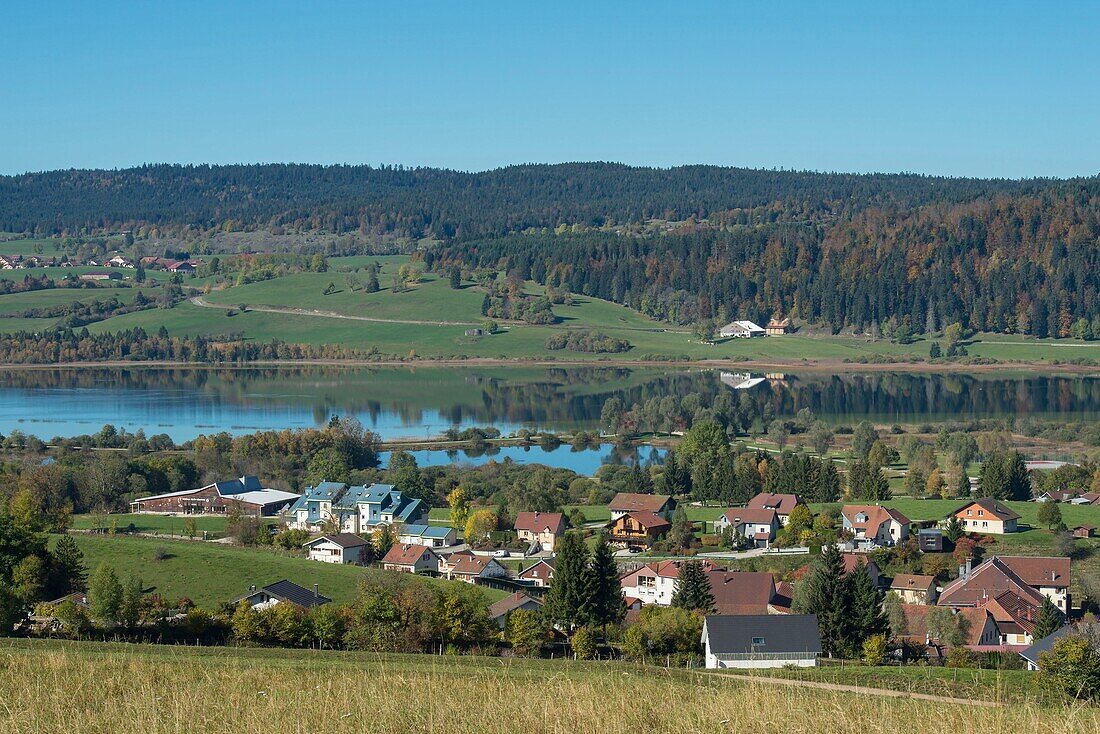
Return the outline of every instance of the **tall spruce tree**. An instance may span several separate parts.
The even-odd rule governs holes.
[[[1032,499],[1031,482],[1024,458],[1018,451],[1010,451],[1006,460],[1007,477],[1006,500],[1027,501]]]
[[[1036,642],[1043,639],[1059,629],[1060,629],[1063,623],[1063,617],[1060,611],[1054,604],[1049,597],[1045,597],[1038,614],[1035,629],[1033,634],[1033,638]]]
[[[687,469],[680,461],[676,452],[671,450],[666,457],[664,467],[664,485],[665,493],[674,496],[680,496],[688,494],[691,490],[691,484],[690,475]]]
[[[586,580],[586,595],[587,599],[586,622],[605,629],[608,625],[620,623],[626,614],[626,608],[613,551],[605,535],[601,533],[597,541],[588,570]]]
[[[589,551],[581,536],[575,532],[567,532],[557,543],[554,577],[544,602],[543,613],[547,619],[569,631],[580,625],[585,623],[587,615],[587,586],[589,559]]]
[[[981,465],[979,476],[979,496],[1004,500],[1009,498],[1009,480],[1006,453],[998,451],[991,451],[985,458]]]
[[[848,652],[847,645],[851,637],[851,620],[848,586],[843,577],[844,567],[842,556],[835,544],[824,545],[821,555],[812,564],[810,570],[797,587],[795,607],[799,613],[817,615],[823,652],[831,657]]]
[[[883,606],[884,598],[867,571],[864,563],[860,561],[852,573],[845,577],[848,588],[848,595],[851,605],[851,637],[849,641],[851,649],[858,649],[868,637],[880,634],[886,634],[889,630],[889,621]]]
[[[679,573],[671,603],[673,606],[692,611],[700,611],[706,613],[713,612],[715,608],[715,601],[710,582],[701,562],[697,560],[690,560],[683,563],[679,569]]]
[[[84,556],[74,539],[68,535],[64,535],[58,541],[51,555],[52,560],[50,577],[51,593],[54,599],[85,589],[87,582],[87,572],[84,562]]]

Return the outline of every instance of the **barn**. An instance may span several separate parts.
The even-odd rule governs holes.
[[[270,516],[277,515],[299,498],[298,494],[263,487],[256,476],[246,476],[231,480],[216,482],[200,488],[156,495],[137,499],[130,503],[131,512],[136,513],[221,514],[226,514],[234,510],[249,516]]]

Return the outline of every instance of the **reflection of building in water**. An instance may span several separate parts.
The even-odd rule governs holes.
[[[742,373],[720,372],[720,381],[730,387],[737,390],[749,389],[766,381],[764,377],[754,377],[750,374],[746,373]]]

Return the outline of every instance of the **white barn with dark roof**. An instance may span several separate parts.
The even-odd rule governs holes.
[[[709,615],[705,617],[701,641],[705,651],[705,667],[709,669],[732,668],[752,668],[815,667],[822,650],[816,615],[759,615]]]

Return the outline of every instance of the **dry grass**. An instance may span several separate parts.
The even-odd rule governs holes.
[[[855,731],[869,734],[905,731],[988,733],[1010,731],[1075,733],[1100,730],[1100,710],[1076,707],[1041,708],[1030,704],[978,710],[965,706],[736,682],[703,673],[669,672],[617,664],[578,664],[561,661],[505,661],[487,658],[449,658],[280,651],[160,648],[140,646],[16,642],[0,648],[0,731],[16,734],[32,733],[175,734],[206,731],[264,734],[468,732],[480,734],[527,732],[692,732],[749,731],[779,734]]]

